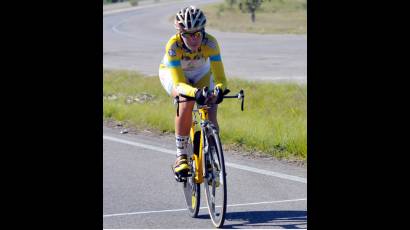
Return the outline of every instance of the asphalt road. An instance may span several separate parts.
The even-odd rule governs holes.
[[[202,200],[198,218],[191,218],[186,210],[181,184],[174,180],[170,167],[175,159],[175,139],[171,136],[160,136],[143,132],[135,134],[120,134],[120,129],[104,127],[103,146],[103,228],[132,228],[136,229],[151,228],[213,228],[208,212],[202,187]],[[224,152],[227,168],[228,204],[226,220],[224,226],[228,228],[280,228],[291,229],[307,228],[307,196],[306,167],[299,167],[268,158],[259,158],[255,159],[245,155],[229,152]]]
[[[199,6],[220,1],[220,0],[193,0],[189,1],[182,1],[168,2],[162,1],[158,4],[143,4],[128,11],[113,13],[108,11],[104,11],[103,22],[103,68],[136,70],[150,76],[157,76],[159,64],[164,54],[165,45],[168,40],[175,32],[170,19],[175,12],[185,6],[191,4]],[[307,40],[306,35],[261,35],[246,33],[236,33],[220,32],[207,28],[207,31],[216,37],[220,45],[222,57],[228,78],[237,77],[252,80],[283,81],[289,81],[301,83],[306,83],[307,67]]]

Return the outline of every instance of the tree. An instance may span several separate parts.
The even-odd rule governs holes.
[[[245,4],[248,10],[251,14],[251,19],[253,23],[254,23],[256,19],[255,20],[255,15],[256,11],[260,6],[262,2],[262,0],[246,0]],[[243,8],[241,4],[240,7],[241,8]]]

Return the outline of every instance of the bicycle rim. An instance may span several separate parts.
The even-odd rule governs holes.
[[[192,158],[189,159],[189,163],[191,170],[191,172],[190,172],[192,176],[187,178],[187,181],[182,183],[186,203],[189,214],[192,217],[197,217],[200,206],[200,184],[196,184],[194,180],[195,174],[195,165],[192,159]],[[193,147],[194,149],[196,145],[199,145],[199,135],[198,138],[196,133]]]
[[[198,214],[200,202],[200,185],[195,183],[192,178],[193,177],[189,177],[186,182],[183,182],[183,187],[187,208],[190,216],[195,218]]]
[[[218,135],[213,133],[210,136],[208,140],[208,153],[204,158],[205,166],[205,170],[208,170],[204,185],[206,198],[209,212],[212,221],[215,227],[220,228],[223,224],[225,219],[227,200],[227,192],[226,175],[223,154],[220,142]],[[212,162],[211,164],[207,162]]]

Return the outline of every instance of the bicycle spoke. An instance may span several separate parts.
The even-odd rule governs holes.
[[[183,182],[183,189],[187,207],[190,216],[193,217],[197,217],[199,209],[200,203],[200,185],[195,183],[195,162],[194,162],[192,157],[190,157],[188,161],[191,176],[190,176],[186,178],[186,182]],[[193,147],[192,143],[189,148],[193,148]]]

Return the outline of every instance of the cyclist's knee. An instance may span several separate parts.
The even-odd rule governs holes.
[[[192,112],[195,102],[194,101],[190,101],[188,102],[180,103],[179,106],[179,115],[178,120],[182,119],[186,119],[191,120],[191,116]]]
[[[215,125],[218,130],[219,130],[219,127],[217,119],[217,105],[214,105],[209,111],[209,118],[211,122]]]
[[[218,105],[216,104],[214,105],[208,110],[209,114],[209,117],[211,121],[216,121],[217,117],[217,111]]]
[[[180,111],[183,110],[181,111],[189,112],[191,113],[195,104],[195,101],[187,101],[189,102],[180,103],[179,105]]]

